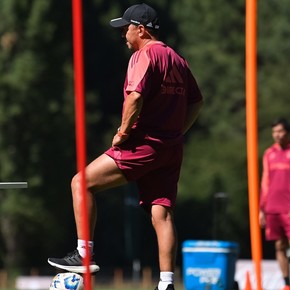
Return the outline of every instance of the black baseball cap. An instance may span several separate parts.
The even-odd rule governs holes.
[[[138,25],[142,24],[146,27],[157,30],[159,29],[159,20],[157,14],[157,12],[151,7],[144,3],[140,4],[139,4],[131,6],[125,11],[122,17],[110,20],[110,24],[111,26],[116,28],[120,28],[126,26],[130,24]]]

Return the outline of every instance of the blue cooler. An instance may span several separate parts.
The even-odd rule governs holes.
[[[238,257],[239,248],[237,243],[226,241],[207,241],[189,240],[183,242],[182,246],[183,260],[183,277],[184,285],[186,290],[233,290],[234,288],[235,265]]]

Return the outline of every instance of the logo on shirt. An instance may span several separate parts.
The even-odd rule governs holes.
[[[170,72],[165,79],[165,82],[168,83],[172,83],[172,84],[176,83],[183,84],[184,82],[182,77],[176,66],[177,65],[174,65],[171,70]]]
[[[174,65],[165,79],[161,89],[161,94],[165,94],[172,95],[172,94],[183,95],[185,94],[184,81],[179,71],[176,66],[177,65]]]

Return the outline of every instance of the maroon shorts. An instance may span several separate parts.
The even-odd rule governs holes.
[[[266,229],[265,231],[267,240],[277,240],[287,238],[290,240],[290,214],[288,213],[284,213],[280,214],[266,214]]]
[[[117,147],[112,147],[104,153],[113,158],[119,168],[121,169],[128,181],[136,181],[139,189],[140,201],[140,205],[147,209],[153,204],[157,204],[170,207],[174,207],[176,202],[177,188],[182,160],[183,152],[183,144],[179,143],[174,145],[166,145],[147,140],[130,137],[127,141]]]

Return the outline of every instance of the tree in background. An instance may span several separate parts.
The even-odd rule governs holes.
[[[75,171],[74,97],[73,84],[72,58],[71,1],[34,0],[18,1],[3,0],[0,4],[0,16],[3,22],[0,28],[0,68],[1,72],[0,85],[0,126],[1,130],[0,149],[1,164],[0,171],[0,180],[7,181],[27,180],[29,185],[27,190],[8,190],[1,192],[0,217],[1,248],[0,253],[1,264],[6,268],[32,267],[45,264],[48,254],[56,251],[63,252],[62,246],[68,247],[68,243],[75,240],[75,229],[71,204],[70,187],[70,180]],[[84,7],[87,98],[88,151],[89,159],[102,150],[115,129],[118,121],[115,116],[118,100],[121,106],[122,99],[116,98],[118,92],[121,96],[123,75],[120,74],[124,60],[115,46],[116,35],[110,33],[110,37],[105,37],[110,12],[107,3],[88,1]],[[112,54],[108,63],[109,56],[104,57],[109,50]],[[111,199],[111,204],[115,206],[115,201]],[[116,87],[116,83],[120,83],[120,88]]]
[[[245,37],[245,1],[241,0],[232,2],[222,0],[214,1],[183,1],[175,2],[171,13],[178,26],[180,38],[179,48],[189,61],[200,85],[205,98],[205,104],[197,124],[188,137],[186,145],[187,157],[184,161],[183,172],[181,176],[180,195],[184,200],[180,206],[188,206],[189,198],[192,202],[192,211],[188,210],[188,217],[194,225],[198,216],[189,212],[198,212],[199,201],[204,200],[211,210],[215,192],[226,192],[228,196],[226,214],[228,220],[226,230],[228,239],[237,240],[241,246],[241,256],[250,258],[248,219],[248,204],[245,113]],[[286,40],[290,33],[288,13],[290,6],[287,1],[271,1],[267,2],[259,2],[258,13],[258,104],[260,153],[270,141],[269,126],[272,120],[280,116],[289,116],[289,111],[286,103],[288,91],[288,84],[282,76],[287,74],[287,66],[282,65],[289,62],[289,44]],[[195,227],[188,231],[183,231],[183,238],[211,238],[211,230],[196,235]],[[209,211],[203,211],[207,213],[203,218],[209,222]]]
[[[64,184],[72,173],[72,167],[74,155],[73,107],[72,90],[70,32],[70,20],[67,14],[63,14],[64,9],[70,9],[70,6],[62,2],[41,0],[35,1],[25,1],[9,0],[0,2],[0,15],[2,22],[0,29],[1,42],[0,59],[1,76],[0,81],[0,126],[1,130],[0,149],[0,157],[1,161],[0,174],[1,180],[8,181],[27,180],[29,184],[29,190],[12,190],[1,193],[0,213],[1,217],[1,232],[6,251],[1,252],[5,267],[25,265],[36,262],[26,258],[31,254],[35,260],[41,258],[41,248],[54,243],[54,239],[48,240],[57,223],[54,212],[61,212],[65,222],[68,209],[64,205],[67,198],[64,193],[67,189]]]
[[[212,229],[215,212],[213,212],[214,194],[220,192],[226,193],[228,197],[226,210],[224,214],[226,219],[224,238],[241,242],[243,254],[249,254],[248,246],[244,249],[243,245],[248,245],[241,238],[241,233],[248,230],[247,225],[248,214],[247,203],[246,150],[245,137],[245,88],[244,65],[244,16],[245,4],[242,0],[231,2],[222,0],[214,1],[207,0],[203,1],[184,1],[176,2],[172,12],[177,23],[181,37],[179,46],[181,52],[189,61],[205,98],[205,104],[197,123],[187,137],[185,158],[181,177],[180,188],[181,207],[187,207],[190,199],[193,210],[187,209],[188,218],[194,224],[197,219],[205,220],[207,231],[200,231],[196,234],[194,225],[189,231],[183,230],[183,238],[204,239],[212,239]],[[200,201],[207,210],[199,211]],[[203,228],[204,222],[198,227]]]
[[[72,63],[71,4],[69,0],[60,1],[46,0],[1,0],[0,5],[0,129],[0,179],[4,181],[28,180],[29,189],[0,192],[0,259],[5,267],[27,266],[46,266],[46,258],[50,253],[61,254],[75,238],[70,192],[70,180],[75,171],[74,100]],[[177,219],[180,241],[187,239],[211,239],[213,224],[213,200],[215,192],[223,192],[227,194],[226,214],[228,221],[223,237],[240,242],[243,257],[249,257],[249,246],[245,125],[244,40],[245,1],[207,0],[202,1],[190,0],[170,1],[162,0],[157,2],[147,1],[159,11],[161,18],[161,38],[187,58],[205,97],[205,105],[198,121],[186,137],[185,156],[180,183]],[[119,124],[122,101],[122,86],[128,60],[130,55],[119,33],[109,27],[109,20],[119,15],[136,1],[119,1],[89,0],[84,2],[85,65],[88,161],[92,159],[106,148]],[[290,6],[287,0],[259,2],[259,37],[258,41],[260,152],[271,142],[268,125],[277,116],[289,114],[286,104],[288,92],[287,71],[290,27],[288,18]],[[119,246],[124,244],[123,219],[127,217],[122,205],[127,187],[116,192],[112,191],[97,196],[100,206],[100,220],[97,227],[96,250],[101,263],[124,265],[126,259],[125,254],[119,251]],[[156,260],[153,254],[141,256],[143,264],[152,265]],[[145,224],[146,218],[141,214],[140,224],[144,235],[150,230]],[[140,239],[144,249],[152,244],[149,239]]]

